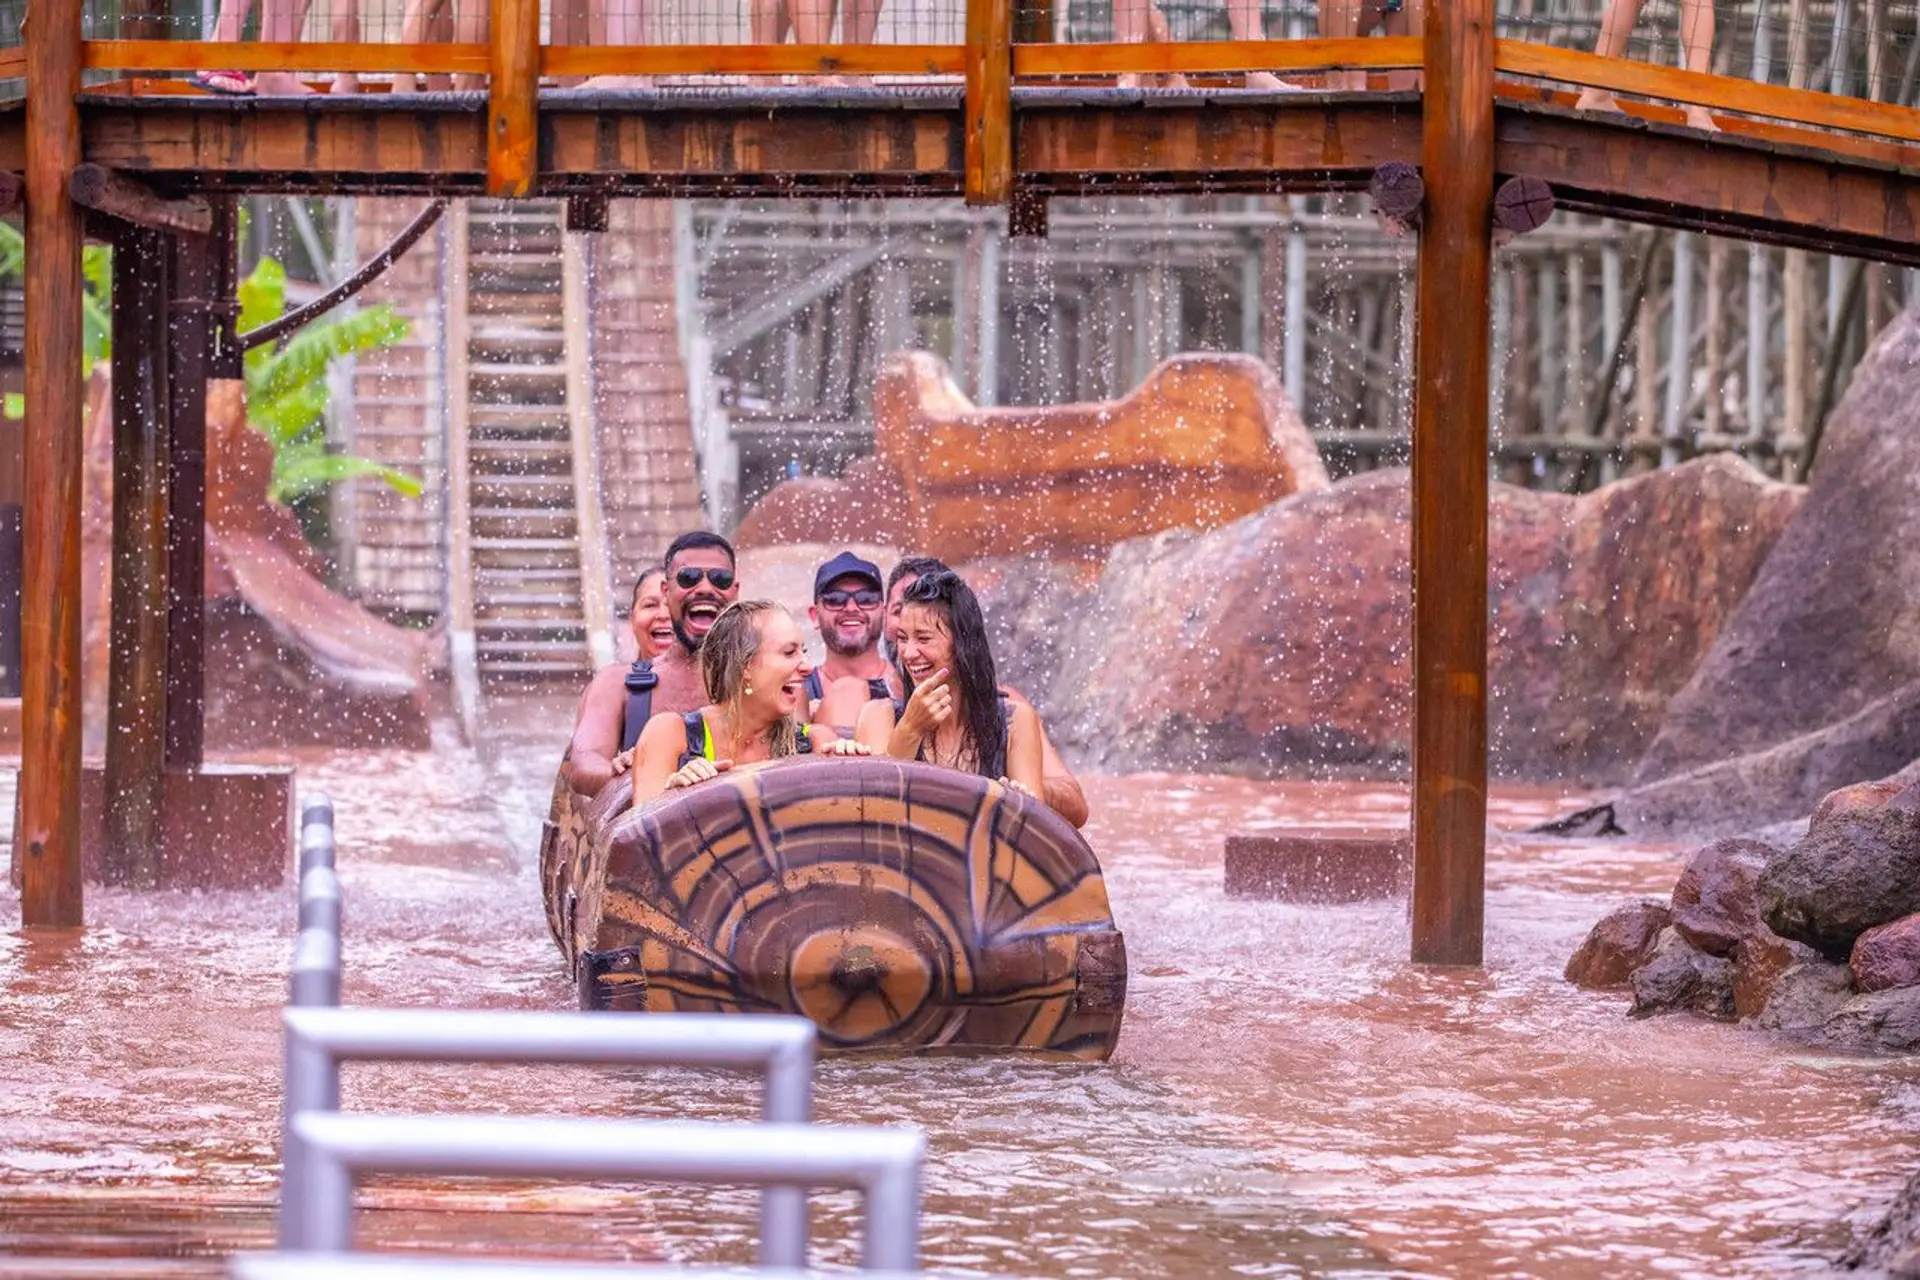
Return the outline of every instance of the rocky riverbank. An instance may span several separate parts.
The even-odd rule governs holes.
[[[1840,1047],[1906,1052],[1920,1049],[1920,785],[1869,783],[1838,790],[1820,802],[1805,837],[1784,848],[1740,837],[1717,839],[1699,848],[1686,863],[1668,902],[1642,901],[1620,907],[1596,924],[1566,967],[1567,980],[1589,988],[1627,990],[1633,1017],[1681,1011],[1804,1036]]]

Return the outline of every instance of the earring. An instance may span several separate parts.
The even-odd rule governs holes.
[[[751,684],[746,684],[743,688],[743,696],[752,696],[753,690]]]

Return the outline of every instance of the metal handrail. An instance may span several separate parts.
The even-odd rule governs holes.
[[[299,1234],[310,1251],[343,1252],[351,1247],[351,1195],[356,1176],[367,1173],[589,1178],[626,1177],[795,1188],[829,1186],[859,1189],[867,1201],[862,1264],[871,1269],[910,1270],[916,1265],[920,1174],[926,1142],[920,1130],[901,1127],[833,1127],[804,1124],[737,1124],[701,1121],[610,1121],[599,1119],[485,1116],[300,1114],[292,1123],[313,1177],[294,1207]]]
[[[611,1264],[503,1261],[449,1257],[421,1257],[380,1254],[308,1255],[258,1254],[235,1256],[228,1273],[232,1280],[827,1280],[844,1279],[847,1273],[785,1268],[775,1270],[728,1267],[679,1267],[663,1264]],[[860,1280],[931,1280],[931,1273],[862,1270]]]
[[[338,1112],[340,1065],[347,1060],[675,1065],[759,1068],[766,1076],[763,1118],[778,1125],[803,1126],[809,1120],[816,1030],[809,1020],[793,1017],[656,1013],[632,1018],[576,1013],[342,1009],[303,1006],[284,1013],[286,1066],[283,1132],[283,1182],[279,1242],[284,1249],[313,1248],[299,1207],[315,1197],[346,1200],[339,1173],[314,1161],[297,1122],[314,1113]],[[763,1196],[761,1261],[770,1266],[804,1266],[807,1229],[804,1188],[771,1185]]]

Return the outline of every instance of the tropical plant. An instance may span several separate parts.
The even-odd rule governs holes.
[[[371,459],[328,451],[322,421],[330,396],[326,375],[332,361],[384,348],[401,340],[408,331],[407,321],[385,304],[355,312],[333,312],[298,329],[284,342],[256,346],[244,357],[247,420],[271,441],[276,452],[269,497],[288,504],[333,484],[361,476],[377,477],[398,492],[417,497],[423,489],[418,478]],[[264,256],[239,287],[239,331],[245,333],[279,318],[285,311],[285,270],[279,262]]]
[[[83,248],[82,269],[85,286],[82,292],[83,324],[82,378],[90,377],[94,361],[110,356],[111,250],[103,244],[88,244]],[[22,274],[26,254],[25,237],[21,228],[11,223],[0,222],[0,279]],[[18,420],[24,416],[24,397],[18,392],[5,394],[3,410],[6,418]]]

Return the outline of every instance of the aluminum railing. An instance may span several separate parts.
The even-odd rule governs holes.
[[[280,1241],[283,1248],[345,1247],[312,1243],[296,1210],[306,1197],[342,1198],[340,1174],[322,1169],[318,1176],[332,1181],[316,1187],[308,1150],[294,1122],[302,1115],[339,1110],[339,1065],[349,1060],[705,1066],[760,1069],[767,1076],[762,1119],[775,1124],[804,1125],[810,1118],[815,1029],[808,1020],[788,1017],[679,1014],[632,1016],[568,1013],[296,1008],[285,1011],[286,1063],[283,1196]],[[804,1190],[785,1185],[768,1189],[763,1200],[761,1260],[768,1266],[803,1266],[807,1234]]]
[[[321,796],[303,806],[300,854],[299,932],[284,1023],[283,1177],[278,1239],[283,1254],[247,1260],[264,1267],[297,1262],[301,1252],[344,1263],[350,1256],[353,1188],[360,1174],[389,1170],[459,1175],[665,1178],[762,1186],[760,1265],[803,1269],[806,1258],[808,1189],[823,1186],[860,1188],[867,1197],[863,1264],[870,1269],[911,1269],[917,1253],[919,1180],[925,1140],[917,1130],[833,1128],[809,1125],[816,1032],[811,1021],[794,1017],[676,1014],[635,1017],[569,1013],[340,1009],[341,894],[334,866],[333,805]],[[340,1069],[345,1061],[706,1066],[757,1069],[766,1076],[761,1125],[473,1116],[340,1115]]]
[[[808,1270],[710,1267],[678,1267],[662,1264],[593,1264],[359,1254],[322,1256],[256,1255],[235,1258],[228,1274],[235,1280],[831,1280],[847,1273]],[[861,1280],[931,1280],[926,1272],[861,1271]]]

